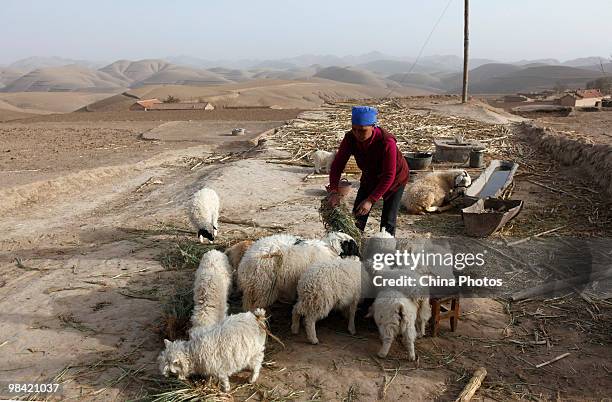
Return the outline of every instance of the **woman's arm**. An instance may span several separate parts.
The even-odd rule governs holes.
[[[329,191],[337,191],[341,175],[351,155],[351,153],[347,138],[347,135],[352,135],[348,132],[343,139],[339,147],[335,157],[330,168],[329,181]]]
[[[384,157],[382,161],[383,167],[377,186],[367,198],[374,203],[382,197],[392,185],[395,179],[396,171],[397,152],[398,152],[396,143],[391,139],[386,139],[385,146]]]

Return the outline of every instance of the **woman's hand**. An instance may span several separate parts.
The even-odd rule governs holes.
[[[329,197],[328,202],[329,205],[333,208],[339,205],[342,197],[336,192],[332,192]]]
[[[368,199],[366,199],[360,203],[355,212],[357,216],[367,215],[370,211],[372,206],[372,202]]]

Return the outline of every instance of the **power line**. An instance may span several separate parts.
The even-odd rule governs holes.
[[[408,72],[404,73],[404,76],[400,82],[399,81],[398,87],[402,86],[403,83],[407,77],[408,74],[410,74],[420,59],[425,48],[428,44],[433,34],[450,6],[453,0],[448,0],[446,5],[441,14],[435,23],[433,27],[422,46],[414,62]],[[387,98],[393,93],[394,89],[393,87],[389,93],[384,97]]]

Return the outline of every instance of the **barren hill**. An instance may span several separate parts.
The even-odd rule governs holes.
[[[483,93],[506,93],[524,91],[532,91],[552,88],[556,85],[561,84],[570,88],[576,88],[585,87],[588,81],[600,76],[602,74],[593,71],[564,66],[549,66],[530,67],[498,76],[493,76],[470,84],[470,88],[472,92]]]
[[[131,87],[137,87],[147,85],[169,84],[188,85],[217,85],[232,82],[221,75],[207,70],[200,70],[188,67],[173,65],[169,65],[154,74],[144,79],[135,82],[131,84]]]
[[[0,88],[4,87],[6,85],[22,76],[24,73],[23,71],[11,68],[5,67],[0,67]]]
[[[350,67],[341,67],[333,66],[319,70],[313,77],[326,79],[334,81],[367,86],[372,87],[387,87],[387,83],[383,79],[378,77],[371,72]]]
[[[163,60],[153,59],[146,59],[144,60],[135,61],[125,60],[119,60],[100,69],[100,71],[104,72],[116,78],[125,82],[129,85],[134,82],[144,80],[161,71],[171,64]]]
[[[105,91],[118,90],[125,86],[124,82],[103,72],[76,65],[67,65],[69,66],[44,68],[32,71],[9,83],[3,89],[3,91],[10,92],[35,91],[38,92],[57,92],[83,90],[88,91]]]

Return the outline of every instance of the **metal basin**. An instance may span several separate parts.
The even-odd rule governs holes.
[[[404,155],[407,162],[411,170],[423,170],[427,169],[430,165],[432,161],[433,154],[430,152],[409,152]]]

